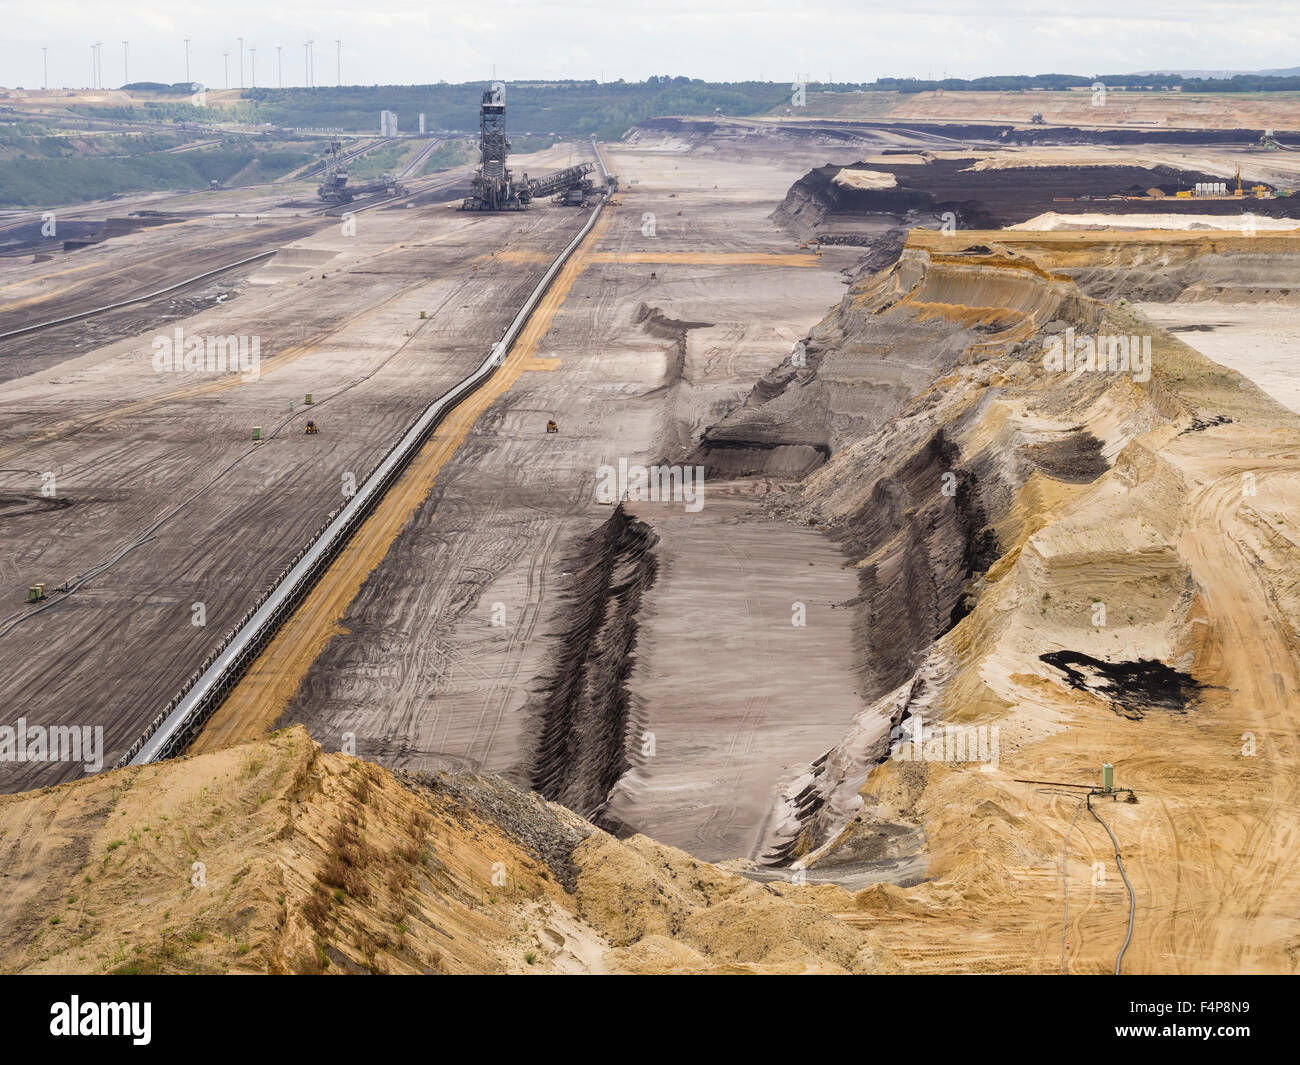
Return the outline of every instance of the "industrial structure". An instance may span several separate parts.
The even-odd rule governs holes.
[[[349,175],[345,168],[341,142],[332,140],[325,151],[325,168],[322,181],[317,190],[318,197],[324,202],[330,204],[346,204],[358,196],[379,194],[388,195],[400,195],[404,190],[392,175],[382,174],[376,180],[353,186],[348,185]]]
[[[480,110],[480,155],[479,166],[471,180],[471,194],[462,202],[462,210],[522,210],[526,205],[506,164],[510,143],[506,136],[505,115],[505,89],[498,83],[483,93]]]
[[[1277,140],[1273,129],[1266,129],[1261,136],[1258,142],[1259,147],[1269,150],[1282,150],[1291,151],[1296,149]]]
[[[348,180],[348,172],[342,167],[341,152],[341,141],[331,141],[325,152],[325,169],[323,179],[317,190],[318,198],[327,203],[346,203],[352,199],[352,192],[346,188]]]
[[[559,203],[575,206],[587,206],[596,188],[589,176],[596,168],[592,163],[577,164],[541,179],[530,180],[525,172],[517,183],[506,163],[510,146],[506,133],[504,85],[497,83],[483,94],[480,110],[480,163],[471,180],[471,194],[462,201],[461,210],[523,210],[535,199],[554,195]]]
[[[581,163],[557,172],[545,178],[530,181],[525,174],[525,203],[529,202],[533,199],[554,195],[559,203],[570,206],[586,206],[595,190],[595,186],[588,176],[595,168],[592,163]]]

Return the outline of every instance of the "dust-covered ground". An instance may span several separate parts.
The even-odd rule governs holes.
[[[10,666],[0,683],[0,703],[35,725],[102,728],[107,765],[119,757],[426,405],[477,366],[550,262],[582,222],[573,211],[537,212],[512,220],[469,215],[439,204],[357,214],[354,230],[335,218],[275,222],[207,216],[135,233],[40,263],[16,263],[12,291],[29,292],[47,318],[95,301],[99,277],[120,275],[127,286],[147,287],[191,276],[192,257],[227,242],[270,242],[275,250],[222,298],[194,303],[167,299],[126,310],[120,337],[100,335],[100,319],[4,341],[0,357],[21,361],[0,397],[0,516],[6,546],[0,564],[8,605],[0,614],[0,648]],[[247,362],[236,372],[154,364],[159,339],[174,343],[178,329],[182,338],[242,338]],[[82,771],[72,762],[3,762],[0,789],[15,790],[66,780]],[[48,601],[24,606],[27,587],[44,582]],[[87,336],[82,350],[62,348],[62,329]],[[309,417],[321,428],[316,436],[303,433]]]
[[[1300,413],[1300,379],[1295,370],[1300,363],[1300,301],[1300,297],[1290,305],[1267,302],[1242,304],[1211,301],[1139,304],[1138,309],[1149,319],[1175,335],[1213,361],[1241,373],[1290,410]]]
[[[813,255],[768,218],[805,163],[801,157],[775,169],[768,154],[721,159],[656,145],[613,146],[608,157],[624,184],[614,207],[541,312],[541,324],[517,351],[519,376],[464,433],[457,451],[428,456],[440,469],[408,524],[358,569],[359,595],[319,603],[313,633],[296,633],[295,646],[322,636],[319,658],[284,651],[275,669],[257,666],[210,727],[228,737],[278,721],[303,721],[327,745],[352,732],[358,754],[405,768],[472,767],[501,772],[623,833],[642,831],[708,859],[756,855],[769,809],[796,764],[823,748],[851,716],[856,697],[850,617],[834,608],[855,594],[855,582],[822,532],[770,521],[745,485],[737,491],[708,466],[698,508],[682,501],[631,504],[617,518],[595,495],[601,465],[696,467],[695,445],[706,427],[742,401],[752,382],[777,365],[844,289],[840,270],[856,260],[853,251]],[[716,787],[721,764],[728,786]]]
[[[255,743],[136,770],[121,770],[42,792],[0,798],[0,971],[7,973],[163,974],[776,973],[878,973],[895,968],[870,935],[832,916],[853,902],[849,893],[835,888],[761,885],[640,836],[621,843],[569,812],[492,777],[469,774],[396,775],[350,756],[323,753],[300,728]]]
[[[1274,229],[992,228],[1045,213],[1152,215],[1151,202],[1095,198],[1221,174],[1236,148],[1165,158],[1168,141],[1092,166],[1024,154],[1020,168],[967,148],[941,153],[931,132],[670,122],[650,123],[608,154],[624,188],[559,277],[497,378],[446,422],[209,724],[194,762],[234,775],[233,745],[300,722],[328,752],[342,748],[473,805],[563,885],[552,893],[535,863],[507,941],[562,971],[706,969],[705,957],[818,971],[1109,972],[1116,965],[1130,909],[1106,826],[1115,832],[1135,897],[1123,972],[1294,972],[1299,956],[1295,699],[1299,678],[1300,429],[1277,368],[1296,330],[1291,310],[1300,231]],[[320,239],[299,242],[263,275],[268,293],[344,266],[357,276],[325,293],[327,306],[382,277],[404,294],[374,375],[428,328],[431,339],[506,311],[578,222],[548,205],[521,216],[474,218],[409,210],[433,252],[401,256],[411,230],[375,230],[376,245],[340,261]],[[331,886],[328,847],[368,868],[367,844],[422,884],[405,842],[326,836],[325,857],[296,883],[296,932],[262,968],[436,968],[436,959],[380,938],[376,921],[411,927],[368,880]],[[320,794],[322,779],[346,776],[357,803],[391,786],[381,769],[311,751],[297,729],[245,769],[239,809]],[[68,964],[67,944],[34,934],[58,914],[27,891],[6,965]],[[120,405],[22,446],[59,447],[70,432],[135,457]],[[141,809],[135,838],[89,836],[68,854],[68,875],[160,833]],[[373,289],[363,325],[343,331],[332,361],[343,394],[376,332]],[[766,907],[807,878],[818,912],[780,910],[772,923],[715,903],[722,893]],[[14,825],[69,815],[71,789],[3,805]],[[461,274],[423,327],[426,273],[452,245]],[[102,684],[149,676],[127,631],[120,663],[87,662]],[[62,663],[71,629],[43,629],[24,647],[37,668]],[[1237,220],[1261,204],[1286,217],[1284,199],[1162,207]],[[390,388],[450,367],[423,348],[396,365]],[[306,765],[282,799],[258,777],[269,758]],[[187,394],[166,441],[173,447],[218,389]],[[29,490],[7,521],[59,520]],[[1125,792],[1080,804],[1106,762]],[[456,962],[476,970],[519,966],[508,949]],[[468,896],[491,848],[477,850],[455,887]],[[640,467],[655,467],[656,501],[630,490]],[[303,475],[335,477],[338,466],[303,453]],[[353,449],[367,422],[360,409],[344,420]],[[264,520],[265,497],[253,493],[239,518]],[[1220,326],[1235,354],[1205,357]],[[159,587],[186,567],[159,555]],[[58,707],[86,676],[59,676]],[[500,772],[506,783],[475,783],[463,770]],[[700,860],[733,859],[727,881]],[[26,551],[52,550],[28,524]]]

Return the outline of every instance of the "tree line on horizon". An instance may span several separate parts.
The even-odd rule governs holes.
[[[569,137],[594,134],[603,139],[617,139],[639,122],[663,115],[756,115],[790,103],[791,86],[783,82],[712,82],[681,76],[660,75],[641,82],[580,80],[506,82],[509,129],[522,135]],[[378,131],[380,110],[397,111],[401,132],[415,131],[420,113],[425,114],[427,130],[476,130],[479,102],[489,82],[441,83],[425,85],[332,86],[246,89],[243,93],[239,119],[286,127]],[[1300,91],[1300,77],[1269,75],[1238,75],[1228,79],[1191,78],[1176,74],[1075,75],[1045,74],[941,79],[880,78],[868,83],[811,81],[808,86],[812,91],[917,93],[927,91],[1063,91],[1088,88],[1099,80],[1111,89],[1140,91],[1235,92]],[[161,107],[174,119],[181,110],[197,121],[230,117],[221,107],[193,108],[178,101],[175,105],[143,103],[140,118]],[[168,95],[190,95],[192,85],[139,82],[125,88]]]

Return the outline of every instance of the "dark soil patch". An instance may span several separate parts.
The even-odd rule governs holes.
[[[1102,211],[1113,214],[1186,211],[1190,213],[1283,215],[1288,212],[1287,201],[1179,200],[1174,194],[1199,182],[1218,180],[1213,175],[1167,167],[1107,166],[1085,167],[1055,166],[970,170],[977,158],[934,158],[924,163],[895,163],[886,161],[817,167],[796,182],[776,216],[779,220],[799,206],[813,203],[820,209],[827,230],[834,231],[835,221],[853,216],[884,214],[897,216],[953,213],[959,229],[989,229],[1019,223],[1049,211]],[[833,179],[843,169],[867,169],[892,173],[898,185],[890,189],[860,189],[835,183]],[[1144,196],[1153,187],[1166,193],[1163,199],[1110,199],[1114,196]]]
[[[553,670],[526,709],[536,741],[530,762],[525,768],[526,785],[549,800],[559,802],[604,828],[600,817],[616,783],[631,766],[629,747],[633,711],[627,680],[633,664],[638,624],[637,616],[643,595],[656,579],[658,562],[653,549],[659,540],[648,525],[629,516],[620,504],[602,527],[576,542],[564,565],[575,577],[562,605],[560,629],[552,638],[557,646]]]
[[[1140,720],[1148,711],[1159,710],[1184,714],[1193,706],[1201,687],[1192,677],[1157,660],[1142,659],[1128,662],[1105,662],[1079,652],[1059,651],[1039,655],[1040,659],[1063,672],[1070,687],[1093,694],[1108,701],[1116,713],[1132,720]]]
[[[1026,446],[1020,450],[1037,469],[1055,480],[1077,484],[1091,483],[1109,469],[1109,465],[1101,453],[1102,441],[1088,432],[1077,432],[1059,440]]]
[[[51,510],[66,508],[72,504],[72,500],[66,497],[44,497],[34,494],[0,493],[0,518],[9,518]]]
[[[1215,426],[1232,423],[1232,419],[1224,415],[1218,415],[1208,418],[1203,418],[1195,416],[1192,423],[1181,435],[1202,431]]]

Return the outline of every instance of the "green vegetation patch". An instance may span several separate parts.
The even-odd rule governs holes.
[[[205,188],[214,180],[225,183],[255,162],[248,179],[269,181],[310,161],[312,157],[301,153],[277,151],[257,152],[249,148],[223,148],[172,154],[155,152],[129,157],[93,157],[23,158],[0,160],[0,206],[36,207],[87,201],[128,192]]]

